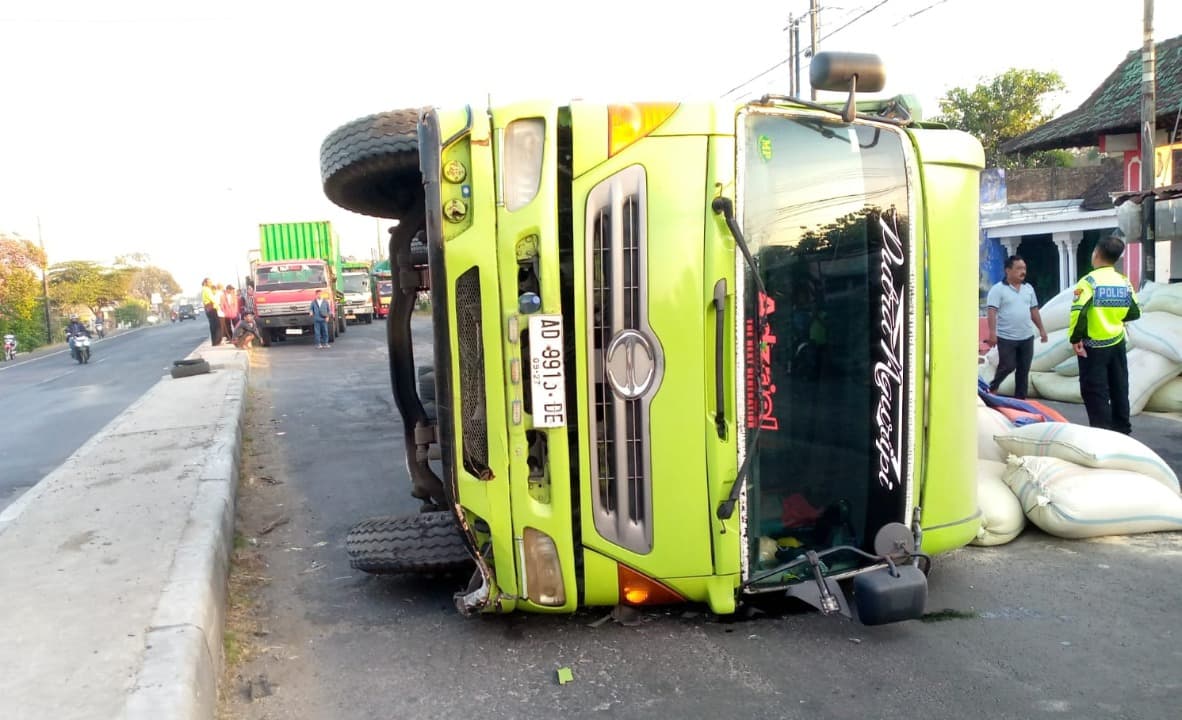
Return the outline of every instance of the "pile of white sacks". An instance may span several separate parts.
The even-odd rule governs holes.
[[[1132,437],[1102,429],[1068,423],[1040,422],[1015,428],[1003,414],[978,402],[978,500],[983,522],[973,545],[993,546],[1010,542],[1022,532],[1028,520],[1052,536],[1075,538],[1182,530],[1182,498],[1176,473],[1154,451]]]
[[[1144,410],[1162,412],[1182,412],[1182,330],[1182,283],[1163,285],[1147,283],[1138,294],[1143,317],[1127,324],[1130,410],[1134,416]],[[1040,311],[1048,337],[1048,343],[1035,342],[1028,392],[1029,396],[1067,402],[1082,403],[1078,382],[1078,364],[1067,336],[1073,288],[1068,288],[1049,301]],[[995,347],[979,363],[979,376],[989,383],[994,376],[997,363],[997,352]],[[1013,374],[998,388],[1001,395],[1012,395],[1014,388]]]

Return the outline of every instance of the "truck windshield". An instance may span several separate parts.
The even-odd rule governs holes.
[[[349,293],[369,293],[369,278],[364,275],[350,275],[346,274],[344,277],[344,292]]]
[[[392,282],[388,281],[384,281],[379,284],[379,294],[386,296],[392,294]]]
[[[325,283],[325,273],[323,265],[294,264],[290,265],[264,266],[256,267],[256,290],[263,291],[308,289],[324,287]]]
[[[903,520],[907,500],[907,431],[910,350],[909,251],[909,186],[901,133],[892,128],[751,111],[743,116],[740,194],[743,227],[767,294],[758,298],[749,268],[745,271],[743,304],[746,446],[752,457],[747,513],[752,571],[778,566],[806,550],[846,544],[871,549],[875,531],[887,522]],[[837,564],[855,565],[855,556],[831,555]],[[760,428],[757,448],[749,444],[756,426]],[[777,576],[772,581],[791,581],[796,578]]]

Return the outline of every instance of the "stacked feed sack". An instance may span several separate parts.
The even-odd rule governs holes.
[[[984,546],[1000,545],[1011,541],[1021,533],[1026,523],[1026,518],[1016,497],[1002,479],[1006,466],[1006,453],[993,438],[1007,435],[1015,429],[1013,423],[1002,413],[989,407],[978,397],[977,417],[978,433],[977,491],[978,503],[981,513],[981,524],[976,537],[970,544]]]
[[[1176,474],[1154,451],[1133,438],[1111,431],[1066,423],[1038,423],[1015,429],[1009,433],[995,437],[995,442],[1010,455],[1001,478],[1017,498],[1024,516],[1047,533],[1066,538],[1082,538],[1106,535],[1122,535],[1182,529],[1182,499]]]
[[[1164,285],[1147,284],[1139,294],[1142,312],[1142,318],[1127,324],[1130,413],[1135,415],[1146,409],[1170,412],[1182,412],[1182,383],[1177,382],[1182,369],[1182,284]],[[1032,366],[1030,383],[1039,397],[1068,402],[1082,403],[1078,381],[1078,364],[1072,351],[1049,368]],[[1050,335],[1050,327],[1065,329],[1069,321],[1070,306],[1073,290],[1069,288],[1053,298],[1040,312]],[[1049,352],[1045,354],[1047,361],[1058,357]]]

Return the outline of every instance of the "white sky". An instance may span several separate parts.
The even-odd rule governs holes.
[[[344,252],[368,258],[380,235],[376,221],[336,209],[320,190],[319,145],[332,129],[359,116],[388,109],[550,97],[625,100],[714,98],[787,58],[787,15],[807,12],[808,0],[731,0],[716,4],[673,1],[504,0],[429,2],[339,0],[312,5],[266,0],[171,2],[164,0],[1,0],[0,5],[0,229],[36,239],[38,217],[51,262],[79,258],[111,263],[116,255],[143,251],[193,293],[204,276],[236,284],[246,270],[246,252],[257,245],[258,222],[330,219],[341,233]],[[1142,38],[1143,0],[822,0],[820,49],[878,52],[887,64],[886,94],[918,93],[928,117],[937,113],[936,99],[953,86],[968,86],[1011,67],[1059,71],[1069,88],[1058,100],[1059,114],[1076,108]],[[1182,2],[1157,0],[1153,33],[1158,41],[1182,34]],[[730,97],[789,91],[786,64]]]

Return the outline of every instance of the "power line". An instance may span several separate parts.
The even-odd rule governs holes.
[[[827,40],[884,5],[891,0],[880,0],[878,2],[841,26],[819,39],[818,41]],[[767,75],[791,61],[791,58],[786,58],[725,92],[722,96],[727,96],[739,89]],[[936,0],[936,1],[896,22],[892,27],[897,27],[931,9],[947,2],[949,0]]]

